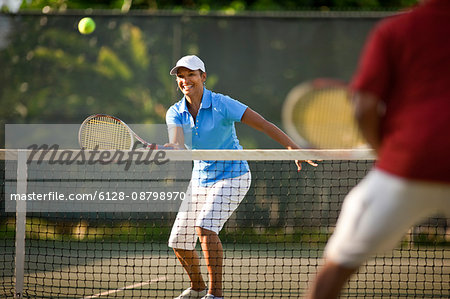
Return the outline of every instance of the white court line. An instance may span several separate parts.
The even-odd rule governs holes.
[[[85,297],[82,298],[85,299],[98,298],[98,297],[112,294],[116,293],[129,289],[131,289],[139,287],[153,283],[165,280],[167,279],[167,276],[163,276],[156,279],[149,280],[144,282],[137,283],[132,285],[126,286],[118,289],[106,291],[93,295]]]

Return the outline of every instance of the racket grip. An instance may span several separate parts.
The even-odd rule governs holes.
[[[174,148],[172,147],[165,147],[165,146],[153,143],[152,144],[148,144],[147,147],[148,149],[165,150],[171,150]]]

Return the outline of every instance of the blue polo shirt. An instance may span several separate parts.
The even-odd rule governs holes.
[[[234,123],[240,121],[247,107],[247,106],[227,96],[210,91],[205,88],[203,94],[201,105],[195,121],[188,109],[185,97],[170,107],[166,114],[166,124],[180,126],[183,128],[186,148],[194,150],[199,149],[223,149],[240,150],[242,148],[237,137]],[[194,161],[194,165],[192,179],[198,181],[201,186],[209,186],[222,179],[237,177],[244,174],[250,170],[246,161],[202,161]]]

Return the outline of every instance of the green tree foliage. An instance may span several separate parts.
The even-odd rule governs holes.
[[[79,34],[75,28],[78,17],[64,17],[40,16],[24,16],[20,18],[10,18],[4,23],[9,25],[8,45],[0,51],[0,61],[4,61],[0,75],[0,97],[3,108],[0,113],[1,123],[38,123],[44,121],[48,123],[77,123],[91,113],[105,113],[119,116],[132,122],[149,123],[163,123],[167,107],[174,102],[176,88],[173,79],[167,74],[172,62],[159,58],[157,53],[163,53],[169,41],[152,39],[147,35],[142,34],[142,29],[125,20],[116,18],[96,18],[101,24],[93,35],[86,36]],[[154,89],[148,88],[150,81]]]
[[[95,1],[79,0],[33,0],[24,2],[21,9],[41,9],[47,6],[53,9],[83,9],[87,8],[98,9],[122,9],[129,6],[131,9],[172,10],[179,10],[184,9],[199,10],[205,12],[212,10],[221,10],[231,12],[235,12],[247,10],[265,11],[270,10],[341,10],[389,10],[403,8],[417,3],[417,0],[235,0],[231,1],[221,0],[99,0]]]

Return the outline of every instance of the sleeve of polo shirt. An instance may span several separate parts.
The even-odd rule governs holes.
[[[224,96],[222,99],[222,103],[224,104],[225,109],[227,118],[232,121],[236,122],[240,122],[242,117],[248,106],[239,102],[239,101],[235,100],[228,96]]]
[[[166,124],[169,125],[174,125],[181,126],[182,124],[179,112],[177,110],[173,105],[172,107],[170,107],[166,114]]]
[[[351,83],[351,88],[356,91],[361,91],[370,92],[376,95],[381,99],[386,100],[386,94],[390,87],[391,78],[390,73],[393,64],[389,57],[390,35],[386,25],[390,22],[382,21],[373,29],[368,38],[362,52],[360,59],[358,68]]]

